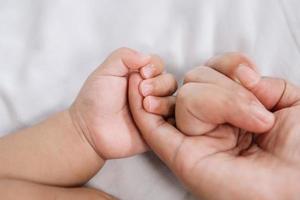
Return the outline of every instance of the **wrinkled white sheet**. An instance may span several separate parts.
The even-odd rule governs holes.
[[[287,78],[300,85],[300,11],[300,0],[190,0],[186,1],[174,0],[160,0],[144,1],[124,0],[120,1],[112,0],[61,0],[0,0],[0,131],[2,135],[18,128],[32,124],[46,117],[51,113],[66,108],[73,100],[87,76],[112,50],[122,46],[126,46],[149,52],[157,53],[165,59],[168,70],[176,74],[179,80],[186,71],[200,64],[212,55],[228,51],[241,51],[247,53],[255,60],[263,74]],[[164,165],[151,153],[125,159],[109,161],[98,175],[90,181],[90,185],[100,188],[122,199],[129,200],[170,200],[193,199],[191,195],[186,191]]]

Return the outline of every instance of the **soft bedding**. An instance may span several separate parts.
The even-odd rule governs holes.
[[[65,108],[71,104],[84,81],[88,75],[112,50],[122,46],[126,46],[148,52],[159,54],[165,60],[168,70],[176,75],[179,81],[188,70],[202,63],[211,56],[228,51],[239,51],[244,52],[255,60],[260,71],[265,75],[279,76],[290,80],[295,83],[300,84],[300,7],[300,1],[294,0],[191,0],[187,1],[173,0],[141,0],[137,1],[131,0],[118,1],[114,0],[67,0],[63,1],[57,0],[48,1],[44,0],[0,0],[0,131],[1,135],[37,122],[54,112]],[[154,154],[150,152],[130,158],[109,161],[105,166],[88,184],[112,194],[122,199],[139,200],[180,200],[193,198]]]

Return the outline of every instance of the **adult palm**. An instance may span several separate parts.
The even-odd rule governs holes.
[[[133,116],[145,140],[156,153],[185,184],[195,194],[200,198],[211,199],[298,199],[299,179],[299,135],[297,119],[300,115],[299,103],[300,99],[299,89],[279,79],[263,78],[255,78],[253,71],[241,70],[237,73],[237,67],[241,63],[246,63],[251,66],[251,62],[243,56],[236,54],[227,54],[207,63],[212,67],[226,76],[213,76],[211,71],[204,73],[198,73],[194,76],[189,75],[190,81],[179,92],[176,107],[189,108],[187,112],[181,111],[176,111],[176,123],[179,130],[169,124],[162,118],[145,112],[141,104],[142,98],[139,94],[134,92],[140,81],[139,75],[133,75],[130,80],[130,87],[132,94],[129,100]],[[275,118],[263,118],[262,110],[256,109],[260,101],[268,109],[273,110]],[[245,90],[236,82],[230,81],[228,77],[235,79],[237,74]],[[222,93],[223,90],[216,86],[222,82],[222,87],[228,87],[228,93]],[[251,106],[253,101],[257,103],[255,111],[256,119],[252,114],[253,106]],[[195,118],[184,122],[185,117],[191,116]]]

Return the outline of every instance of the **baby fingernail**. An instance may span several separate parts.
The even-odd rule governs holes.
[[[141,93],[142,91],[143,96],[147,96],[147,95],[151,94],[152,90],[153,90],[153,86],[151,84],[143,82],[141,86],[141,91],[142,89]]]
[[[154,72],[155,69],[153,64],[150,64],[142,68],[142,73],[145,79],[146,78],[151,78],[153,76]]]
[[[250,106],[251,110],[251,111],[255,117],[261,121],[266,124],[269,124],[273,122],[274,120],[274,115],[266,109],[261,105],[256,102],[252,102]]]
[[[149,97],[147,97],[147,107],[148,111],[153,112],[154,112],[159,105],[158,101],[156,99]]]
[[[260,80],[260,75],[251,68],[248,66],[244,64],[240,64],[237,69],[236,71],[236,75],[238,79],[245,87],[249,88],[253,88]]]

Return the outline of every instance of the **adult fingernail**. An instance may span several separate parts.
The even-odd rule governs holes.
[[[250,67],[244,64],[240,64],[237,69],[236,71],[236,75],[238,79],[242,84],[243,85],[248,88],[252,88],[257,85],[257,84],[260,80],[261,79],[260,75],[256,72]]]
[[[255,117],[259,120],[265,124],[268,124],[273,123],[274,119],[274,115],[266,109],[261,105],[256,102],[252,102],[250,106],[251,111],[254,116]]]
[[[142,74],[144,78],[151,78],[153,76],[155,69],[153,64],[150,64],[142,68]]]
[[[151,94],[151,93],[153,89],[153,87],[150,83],[142,82],[141,85],[141,94],[142,92],[143,96],[147,96],[147,95]]]

